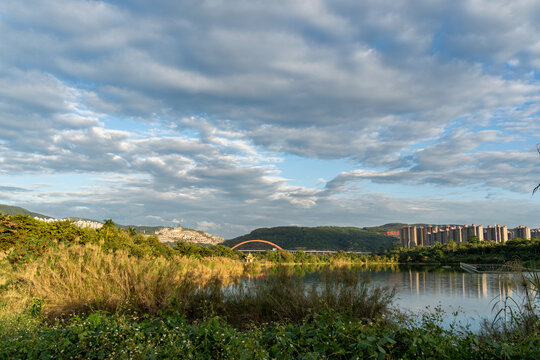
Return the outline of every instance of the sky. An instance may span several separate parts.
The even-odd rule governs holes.
[[[182,226],[200,229],[228,238],[262,227],[289,225],[371,226],[391,222],[526,225],[540,228],[540,194],[532,195],[532,190],[540,181],[540,156],[536,149],[540,136],[540,2],[536,0],[405,1],[367,0],[252,1],[228,0],[158,1],[2,0],[0,4],[0,203],[15,205],[56,217],[75,216],[99,220],[111,218],[119,224]]]

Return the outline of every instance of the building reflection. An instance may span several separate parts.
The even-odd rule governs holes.
[[[409,270],[402,272],[395,272],[387,273],[390,287],[394,287],[397,289],[407,289],[411,296],[435,295],[439,297],[444,296],[466,298],[493,299],[497,297],[502,300],[513,295],[517,288],[516,282],[511,275],[503,274],[475,274],[455,272],[437,272]]]

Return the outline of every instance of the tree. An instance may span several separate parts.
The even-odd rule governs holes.
[[[112,219],[105,219],[104,222],[103,227],[110,227],[115,228],[115,224]]]
[[[533,196],[534,194],[534,193],[540,189],[540,182],[533,190]],[[539,153],[540,155],[540,144],[537,145],[537,150]]]
[[[133,237],[134,236],[137,234],[136,230],[134,226],[129,226],[128,229],[128,234]]]
[[[480,243],[479,237],[475,235],[472,235],[468,237],[467,242],[467,243],[472,244],[476,244]]]

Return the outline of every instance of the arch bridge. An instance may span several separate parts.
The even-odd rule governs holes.
[[[252,243],[256,242],[261,243],[265,243],[271,245],[280,250],[284,250],[284,249],[277,245],[269,241],[256,239],[254,240],[248,240],[235,245],[232,248],[231,246],[231,250],[235,249],[240,246],[248,243]]]
[[[233,246],[231,250],[235,249],[244,253],[249,252],[249,253],[254,252],[263,252],[267,250],[260,250],[250,249],[252,250],[237,249],[239,246],[249,243],[265,243],[270,245],[280,250],[284,250],[294,254],[298,251],[301,251],[307,254],[311,254],[315,255],[320,254],[320,255],[329,254],[333,254],[338,253],[338,251],[332,250],[287,250],[283,248],[276,244],[266,240],[255,239],[251,240],[244,241]],[[370,254],[370,252],[350,251],[345,251],[345,253],[360,254]]]

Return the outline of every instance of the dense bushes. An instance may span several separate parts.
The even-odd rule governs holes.
[[[397,256],[393,254],[382,255],[374,254],[361,254],[349,253],[342,251],[330,254],[309,254],[302,251],[298,251],[294,254],[284,250],[278,251],[267,251],[255,253],[252,255],[257,259],[265,260],[273,263],[282,264],[320,264],[345,263],[368,264],[366,263],[378,264],[382,263],[386,264],[397,263]]]
[[[400,263],[416,262],[417,263],[457,263],[461,262],[472,263],[503,263],[514,260],[518,258],[524,263],[538,262],[540,258],[540,239],[525,240],[521,239],[514,239],[504,243],[497,243],[490,241],[485,241],[473,243],[463,243],[459,244],[452,241],[446,244],[441,244],[437,243],[429,247],[420,246],[409,248],[401,248],[384,252],[388,256],[393,256],[398,259]]]
[[[67,245],[78,244],[99,244],[103,249],[112,251],[125,250],[131,255],[139,257],[148,255],[155,256],[171,256],[173,252],[170,247],[160,243],[157,237],[138,234],[128,230],[118,229],[112,221],[108,220],[103,227],[98,230],[87,228],[79,228],[68,221],[46,222],[34,219],[26,215],[18,215],[12,216],[0,214],[0,251],[9,251],[9,260],[13,263],[23,263],[43,254],[47,248],[61,244]]]
[[[207,257],[226,257],[234,259],[240,259],[244,257],[242,253],[221,245],[213,246],[203,246],[188,242],[179,241],[172,247],[178,254],[186,256],[192,256],[200,258]]]
[[[0,358],[37,359],[49,358],[66,359],[254,359],[493,359],[537,359],[539,354],[538,347],[538,338],[510,338],[494,341],[469,333],[460,333],[444,330],[436,320],[428,319],[424,323],[412,327],[398,324],[363,322],[329,312],[315,315],[298,324],[268,324],[241,331],[230,326],[220,317],[210,317],[196,324],[189,323],[182,317],[171,315],[155,318],[136,318],[125,316],[106,316],[98,312],[86,318],[74,318],[66,322],[52,325],[9,323],[0,324]]]

